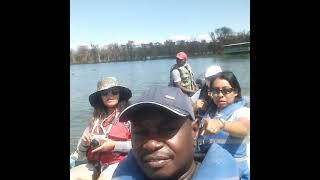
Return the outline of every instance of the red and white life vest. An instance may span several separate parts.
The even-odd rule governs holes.
[[[116,111],[104,119],[101,118],[101,114],[99,119],[95,121],[91,131],[92,134],[101,134],[110,139],[116,141],[127,141],[131,139],[131,133],[128,126],[125,122],[119,122],[117,119],[120,113]],[[90,147],[87,152],[87,159],[90,161],[99,161],[103,164],[111,164],[116,163],[120,161],[126,157],[127,153],[115,152],[114,151],[110,152],[98,152],[92,153],[93,147]],[[112,124],[110,123],[115,122]]]

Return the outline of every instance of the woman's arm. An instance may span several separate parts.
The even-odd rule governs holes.
[[[213,118],[215,119],[209,119],[204,121],[204,131],[202,131],[202,134],[214,134],[221,130],[227,132],[233,136],[238,137],[244,137],[250,134],[250,109],[248,108],[242,108],[235,112],[235,114],[227,121],[222,121],[224,120]]]
[[[233,136],[238,137],[244,137],[248,135],[249,135],[250,131],[250,122],[248,118],[242,117],[238,119],[239,120],[229,122],[227,121],[223,124],[225,125],[221,127],[221,130],[225,131],[229,133]],[[220,121],[219,119],[218,121]]]
[[[193,90],[183,87],[180,82],[174,82],[175,86],[179,88],[185,93],[193,93],[193,95],[196,91],[197,90]]]
[[[83,161],[86,160],[86,153],[89,147],[90,146],[87,146],[82,143],[83,139],[89,132],[89,127],[87,127],[84,131],[81,137],[78,142],[76,150],[71,156],[73,157],[71,158],[79,161]]]
[[[204,121],[203,130],[201,134],[201,135],[214,134],[218,133],[221,130],[227,132],[233,136],[238,137],[244,137],[248,135],[249,135],[250,129],[250,122],[247,118],[243,117],[242,117],[238,119],[239,120],[228,122],[230,121],[222,122],[221,120],[217,119],[212,119],[206,120]]]
[[[131,144],[131,140],[127,141],[116,141],[115,146],[113,151],[121,152],[125,152],[126,153],[130,151],[132,147]]]
[[[98,147],[92,151],[93,153],[96,152],[109,152],[113,151],[120,152],[125,152],[125,153],[130,151],[131,147],[131,141],[116,141],[106,138],[104,142]]]

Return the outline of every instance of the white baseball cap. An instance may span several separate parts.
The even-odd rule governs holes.
[[[216,74],[220,72],[222,72],[222,71],[221,67],[216,65],[211,65],[213,66],[208,67],[205,73],[205,78],[207,78]]]

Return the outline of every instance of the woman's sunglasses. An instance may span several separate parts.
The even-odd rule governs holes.
[[[229,88],[223,87],[222,89],[216,88],[212,88],[208,89],[208,92],[212,93],[216,95],[220,94],[221,91],[223,95],[229,94],[230,93],[234,91],[234,88]]]
[[[116,89],[115,88],[111,89],[105,90],[101,92],[101,96],[107,96],[110,92],[111,94],[112,95],[119,95],[119,89]]]

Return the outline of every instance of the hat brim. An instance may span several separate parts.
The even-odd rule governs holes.
[[[116,87],[120,89],[119,94],[120,100],[124,100],[127,101],[132,97],[132,93],[131,90],[126,87],[122,86],[111,86],[113,87],[109,87],[109,88],[98,91],[95,92],[90,95],[89,96],[89,101],[92,107],[96,107],[98,99],[99,97],[100,99],[100,92],[108,89]]]
[[[181,61],[188,60],[185,58],[177,57],[176,55],[176,59],[179,59],[177,60]]]
[[[119,121],[122,122],[128,121],[129,120],[128,118],[138,110],[145,107],[153,107],[167,110],[178,116],[182,117],[186,117],[190,115],[189,114],[188,112],[182,112],[181,110],[177,110],[173,107],[167,106],[154,102],[137,102],[139,103],[135,103],[129,106],[125,109],[122,112],[119,117]],[[191,115],[190,116],[193,118]]]

